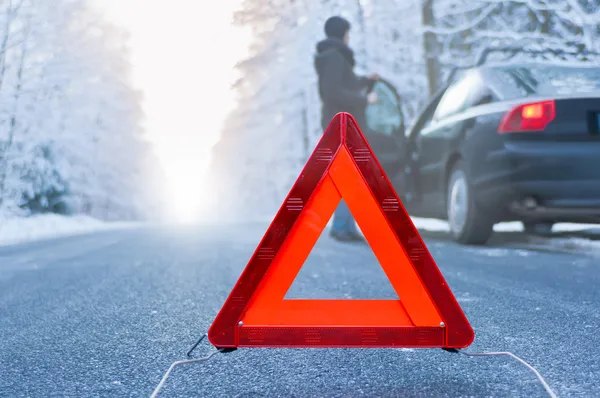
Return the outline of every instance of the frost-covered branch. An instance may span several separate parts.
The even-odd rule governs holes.
[[[470,30],[476,27],[489,18],[491,14],[495,12],[498,6],[499,5],[490,5],[485,7],[476,18],[470,18],[468,22],[463,25],[458,26],[453,28],[442,28],[425,26],[420,30],[424,33],[431,32],[440,35],[451,35],[460,33],[465,31]]]
[[[241,77],[236,84],[239,105],[227,121],[221,141],[214,149],[212,170],[216,170],[211,188],[226,214],[237,205],[238,216],[244,217],[247,208],[261,209],[271,215],[279,206],[304,160],[307,135],[312,146],[322,135],[320,104],[312,61],[315,43],[323,36],[323,23],[328,16],[340,14],[350,19],[354,27],[351,33],[351,46],[355,49],[358,65],[368,65],[366,72],[376,71],[396,86],[404,102],[403,107],[410,121],[428,99],[429,85],[436,86],[439,80],[452,66],[472,65],[479,51],[488,46],[519,46],[528,48],[591,49],[599,47],[600,5],[593,7],[577,0],[295,0],[245,0],[238,22],[252,29],[255,35],[249,59],[237,64]],[[224,178],[232,182],[226,186],[218,183]],[[575,58],[568,61],[556,58],[558,62],[576,62]]]
[[[0,3],[0,212],[19,215],[48,211],[83,213],[106,219],[142,217],[161,201],[158,186],[165,181],[150,150],[143,140],[141,129],[142,114],[139,94],[131,88],[128,74],[130,69],[127,49],[118,43],[124,43],[125,33],[106,23],[89,6],[88,0],[20,0]],[[150,181],[156,181],[156,186],[149,185]]]

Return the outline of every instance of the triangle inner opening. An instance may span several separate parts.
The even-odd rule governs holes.
[[[330,234],[333,215],[328,226],[322,233],[286,295],[284,299],[376,299],[399,300],[398,296],[367,242],[340,242],[333,239]],[[339,205],[344,206],[344,202]]]
[[[295,325],[302,324],[333,324],[346,325],[350,322],[363,325],[390,325],[396,319],[407,325],[411,324],[425,326],[440,325],[440,317],[428,293],[388,224],[380,206],[373,197],[346,149],[342,148],[335,157],[325,177],[317,187],[274,259],[246,308],[244,324],[258,325],[263,324]],[[328,249],[338,243],[321,241],[321,246],[315,249],[315,243],[327,237],[322,233],[343,198],[374,251],[363,248],[353,251],[346,249],[343,259],[349,266],[356,267],[369,263],[373,264],[373,270],[366,269],[361,275],[374,277],[371,283],[373,292],[387,285],[382,282],[388,279],[387,286],[397,293],[396,297],[389,293],[387,298],[361,298],[339,299],[336,293],[333,298],[324,284],[319,292],[311,291],[310,277],[326,270],[323,266],[307,264],[307,259],[316,253],[316,259],[326,254]],[[332,275],[342,270],[329,266]],[[301,284],[293,290],[291,288],[297,280]],[[376,261],[368,261],[368,255],[376,257]],[[353,281],[364,285],[368,280]],[[297,278],[304,269],[302,279]],[[333,291],[339,293],[340,285]],[[339,277],[343,288],[343,277]],[[374,275],[382,275],[378,280]]]

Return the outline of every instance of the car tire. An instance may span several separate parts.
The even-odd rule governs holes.
[[[473,190],[470,184],[467,173],[462,162],[458,161],[454,166],[448,180],[446,199],[447,217],[451,235],[454,240],[459,243],[469,245],[482,245],[486,243],[492,235],[493,229],[493,222],[489,216],[479,209],[473,198],[472,194]]]
[[[527,234],[545,236],[552,234],[552,228],[554,223],[550,222],[533,222],[523,222],[524,232]]]

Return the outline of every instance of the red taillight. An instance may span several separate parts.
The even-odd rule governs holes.
[[[511,110],[504,118],[500,124],[498,131],[500,133],[540,131],[544,130],[547,126],[555,117],[555,100],[524,104],[520,105]]]

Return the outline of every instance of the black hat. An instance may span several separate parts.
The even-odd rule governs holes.
[[[327,37],[331,37],[335,38],[342,39],[346,33],[346,32],[350,30],[350,24],[347,20],[339,16],[335,16],[328,19],[325,24],[325,32]]]

